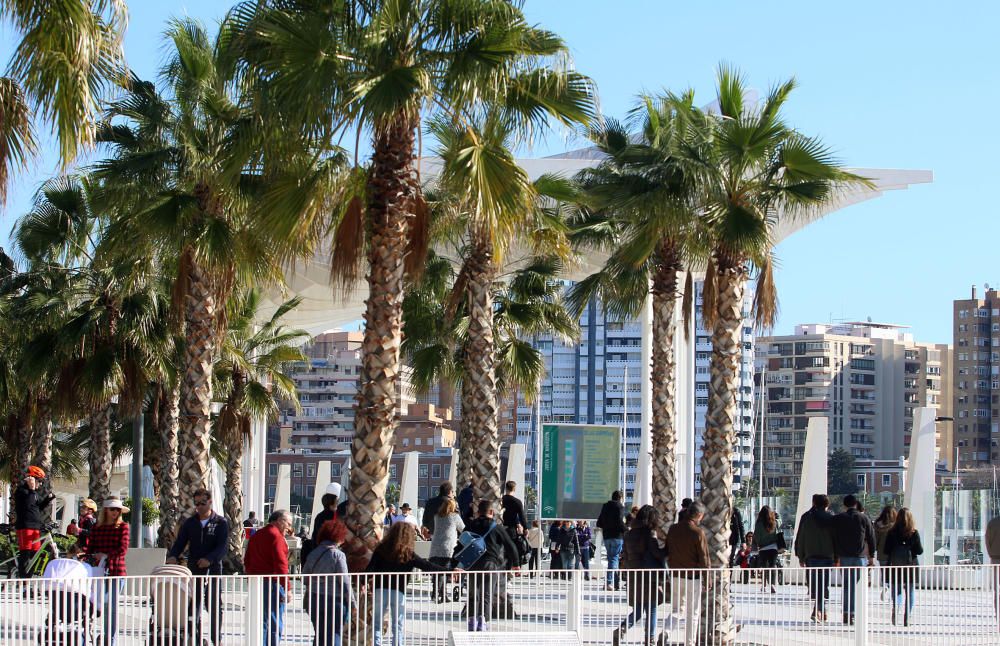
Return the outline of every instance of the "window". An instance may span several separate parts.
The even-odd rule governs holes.
[[[269,499],[274,499],[276,495],[276,485],[268,485],[268,491],[267,495]]]
[[[425,480],[428,476],[428,464],[422,464],[418,466],[418,477]]]
[[[316,463],[309,463],[306,468],[306,476],[309,478],[315,478],[316,474]]]
[[[441,466],[442,465],[438,464],[431,465],[431,470],[432,478],[437,479],[441,479]]]
[[[866,486],[866,478],[865,474],[856,474],[857,486],[863,490]]]
[[[390,479],[392,480],[396,480],[397,476],[397,472],[396,465],[392,464],[394,465],[390,465]]]
[[[293,476],[301,477],[303,473],[303,465],[300,463],[296,463],[292,465],[292,472]]]
[[[269,463],[268,466],[268,475],[271,477],[278,477],[278,463]]]
[[[341,478],[341,471],[342,465],[339,463],[335,463],[331,465],[331,478]]]
[[[882,477],[882,487],[891,487],[892,481],[891,483],[892,479],[891,474],[883,474]]]

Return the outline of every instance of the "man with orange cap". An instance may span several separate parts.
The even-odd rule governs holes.
[[[40,480],[45,479],[45,472],[39,466],[29,466],[21,485],[14,491],[15,521],[15,527],[18,544],[18,561],[19,575],[23,578],[29,578],[32,574],[28,567],[33,557],[41,547],[41,531],[44,525],[43,519],[45,510],[55,496],[51,494],[39,500],[37,488]]]

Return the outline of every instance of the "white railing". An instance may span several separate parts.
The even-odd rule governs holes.
[[[584,644],[615,644],[615,632],[629,617],[631,605],[640,608],[634,624],[618,634],[620,644],[716,644],[821,645],[852,644],[1000,644],[995,604],[995,584],[1000,566],[964,565],[903,568],[786,568],[774,570],[647,571],[622,572],[620,590],[606,589],[605,571],[460,573],[441,574],[294,576],[287,578],[289,594],[283,605],[276,602],[279,581],[262,577],[132,577],[73,580],[41,579],[0,581],[0,644],[7,646],[46,644],[124,646],[181,646],[212,642],[220,646],[335,645],[335,635],[342,635],[345,643],[376,643],[413,646],[448,645],[449,632],[481,628],[502,633],[575,631]],[[708,626],[729,619],[731,641],[698,627],[702,620],[697,605],[708,604]],[[905,598],[897,607],[893,624],[893,589],[905,592],[912,585],[914,608],[907,613]],[[265,621],[283,611],[279,642],[269,642]],[[728,583],[730,588],[729,612],[714,603],[718,591]],[[378,630],[358,620],[374,611],[384,615]],[[854,602],[854,615],[843,622],[845,597]],[[823,598],[818,618],[814,596]],[[826,594],[818,594],[826,579],[830,582]],[[471,590],[473,618],[467,617]]]

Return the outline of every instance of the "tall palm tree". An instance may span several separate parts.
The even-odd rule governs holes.
[[[568,124],[588,120],[593,106],[590,80],[569,70],[564,42],[553,33],[529,25],[517,4],[498,0],[340,0],[324,3],[257,0],[242,3],[233,12],[243,38],[242,54],[249,63],[247,77],[266,79],[269,90],[262,95],[281,106],[322,144],[349,134],[357,141],[363,132],[370,134],[371,157],[362,182],[363,195],[336,228],[332,273],[351,286],[366,260],[368,292],[361,380],[356,409],[347,523],[354,537],[346,546],[353,564],[364,564],[381,535],[383,503],[396,419],[396,394],[399,375],[404,275],[417,273],[423,262],[428,219],[416,162],[421,119],[434,114],[466,124],[487,105],[499,104],[524,116],[525,130],[543,129],[551,115]]]
[[[75,424],[79,409],[89,412],[90,441],[88,445],[91,497],[99,500],[109,495],[112,457],[110,434],[113,408],[127,415],[139,414],[150,377],[148,369],[162,348],[165,331],[165,306],[158,292],[154,266],[149,259],[115,256],[106,247],[107,217],[94,203],[95,186],[89,178],[65,177],[48,181],[40,190],[31,211],[19,221],[14,232],[17,247],[28,261],[28,276],[50,277],[43,287],[36,281],[25,297],[25,311],[34,311],[46,323],[34,332],[24,346],[25,376],[37,382],[49,380],[48,397],[39,403],[37,417],[50,428],[53,416]],[[44,429],[36,428],[36,436]]]
[[[4,203],[13,172],[27,165],[37,149],[35,127],[43,123],[52,126],[58,138],[60,156],[64,164],[71,162],[80,148],[93,144],[96,118],[102,93],[123,66],[122,38],[127,20],[127,12],[124,0],[0,0],[0,20],[9,24],[18,40],[8,67],[7,76],[0,76],[0,207]]]
[[[508,276],[499,276],[492,286],[492,336],[497,400],[520,391],[530,400],[535,394],[544,372],[544,360],[539,351],[527,339],[536,334],[551,333],[568,341],[578,336],[578,326],[562,305],[560,276],[564,265],[558,257],[535,257]],[[470,317],[465,285],[460,273],[456,275],[451,261],[432,252],[420,282],[408,290],[404,302],[404,333],[403,352],[412,370],[411,381],[418,392],[425,392],[435,384],[448,383],[462,385],[463,414],[466,397],[465,381]],[[499,480],[499,447],[496,442],[464,423],[460,430],[458,481],[480,484],[493,474]],[[492,447],[485,451],[476,450],[477,445],[489,442]]]
[[[781,110],[796,84],[791,80],[775,85],[758,105],[746,102],[747,86],[741,74],[725,66],[719,68],[717,92],[718,112],[700,115],[700,124],[691,129],[692,139],[687,149],[702,172],[702,206],[711,246],[703,294],[703,317],[712,334],[711,374],[701,470],[702,500],[706,504],[705,528],[713,567],[725,567],[728,561],[730,516],[732,511],[732,453],[734,441],[744,296],[748,279],[756,273],[756,291],[753,309],[758,327],[772,327],[777,311],[777,297],[772,275],[775,228],[782,219],[800,217],[829,205],[846,188],[871,185],[867,180],[845,170],[818,139],[801,134],[786,123]],[[735,635],[729,603],[729,576],[721,572],[706,589],[699,640],[709,643],[731,643]]]
[[[286,301],[264,322],[260,323],[261,296],[258,290],[250,289],[230,298],[226,333],[222,343],[220,357],[215,366],[216,394],[221,398],[222,407],[215,421],[216,435],[226,449],[226,473],[224,511],[231,528],[227,558],[231,570],[242,571],[242,534],[239,530],[243,515],[242,492],[242,471],[243,447],[250,437],[253,419],[276,420],[280,411],[277,401],[292,402],[299,408],[295,382],[285,373],[288,363],[309,361],[299,346],[308,336],[307,331],[287,329],[281,320],[302,301],[298,298]]]
[[[189,506],[195,491],[208,485],[211,445],[212,367],[218,356],[221,330],[225,327],[225,304],[235,287],[250,284],[274,284],[281,281],[276,244],[257,213],[259,191],[264,181],[260,155],[262,137],[281,135],[279,123],[266,122],[235,89],[232,62],[226,56],[227,23],[213,40],[196,20],[175,20],[168,27],[169,58],[160,73],[166,91],[162,94],[153,83],[132,77],[125,85],[123,96],[110,105],[98,136],[111,155],[95,166],[109,199],[120,206],[110,236],[119,249],[141,249],[172,269],[172,304],[183,331],[183,358],[179,371],[179,489],[182,509]],[[295,137],[284,137],[286,144]]]
[[[697,174],[687,169],[684,155],[677,152],[685,137],[693,95],[642,96],[629,118],[633,127],[608,119],[590,131],[590,138],[604,157],[597,166],[580,173],[578,179],[585,194],[586,213],[576,224],[574,239],[583,246],[610,252],[603,269],[574,285],[567,299],[574,314],[579,316],[595,296],[600,298],[608,314],[621,318],[639,316],[648,297],[652,302],[652,337],[651,372],[652,414],[650,423],[653,503],[661,512],[661,531],[665,532],[673,522],[676,510],[675,348],[675,309],[681,292],[679,280],[695,254],[700,225],[697,200]],[[690,282],[684,289],[690,295]]]

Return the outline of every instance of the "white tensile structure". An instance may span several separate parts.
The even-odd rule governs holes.
[[[336,294],[329,280],[329,249],[323,248],[310,260],[297,262],[287,276],[288,290],[273,300],[285,299],[290,293],[302,297],[303,303],[286,317],[287,324],[315,333],[362,319],[366,295],[366,282],[360,280],[346,297]],[[678,467],[678,498],[691,496],[693,492],[695,465],[699,459],[695,452],[695,392],[695,333],[687,336],[678,332],[675,338],[677,358],[677,399],[676,422],[679,429],[677,453]],[[776,241],[781,241],[808,224],[845,207],[882,196],[886,191],[905,190],[911,185],[932,182],[932,172],[924,170],[852,169],[858,174],[871,180],[875,188],[846,191],[826,209],[778,223]],[[590,148],[539,159],[522,159],[518,161],[532,179],[547,173],[570,176],[583,169],[596,165],[600,158]],[[263,425],[258,425],[246,456],[244,494],[248,509],[262,509],[264,502],[264,464],[266,441]],[[580,259],[568,272],[567,279],[580,279],[599,269],[606,257],[593,252]],[[641,374],[643,409],[643,433],[648,434],[651,400],[649,389],[649,364],[644,360]],[[423,158],[420,165],[422,178],[433,177],[439,165],[438,160]],[[651,468],[648,458],[642,458],[636,482],[649,483]],[[643,322],[643,356],[650,352],[649,323]],[[678,329],[684,325],[677,307]],[[450,249],[439,249],[445,256],[454,252]],[[648,437],[640,445],[649,448]],[[643,499],[652,492],[642,491]],[[510,257],[517,259],[516,250]]]

